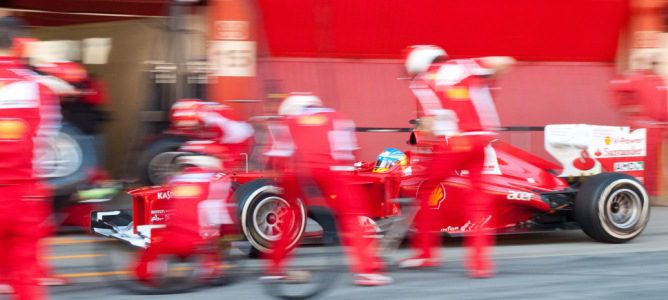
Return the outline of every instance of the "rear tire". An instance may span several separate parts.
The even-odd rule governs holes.
[[[576,220],[588,236],[597,241],[609,243],[623,243],[632,240],[642,232],[648,223],[650,211],[650,205],[646,190],[638,180],[631,176],[620,173],[603,173],[591,177],[585,181],[576,197],[574,211]]]
[[[98,154],[95,146],[94,137],[83,133],[78,129],[70,124],[64,123],[61,128],[59,134],[51,140],[46,151],[40,159],[49,162],[40,167],[46,172],[39,177],[45,178],[54,190],[54,194],[68,198],[72,194],[76,192],[76,186],[89,180],[87,172],[94,170],[97,166],[98,162]]]

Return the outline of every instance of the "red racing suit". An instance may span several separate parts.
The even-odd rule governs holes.
[[[186,144],[183,149],[197,152],[199,146],[213,152],[208,153],[222,160],[224,165],[225,169],[239,169],[244,167],[247,158],[247,154],[254,132],[253,128],[249,124],[238,119],[232,108],[226,105],[214,102],[203,102],[196,100],[189,100],[180,100],[173,106],[171,116],[173,124],[178,127],[179,122],[190,115],[194,117],[202,128],[196,126],[190,128],[197,128],[197,132],[193,133],[202,141],[192,141]],[[212,143],[216,147],[210,147]]]
[[[467,201],[465,214],[468,220],[479,220],[492,214],[491,199],[483,191],[481,184],[484,173],[485,148],[495,137],[494,130],[499,127],[499,119],[485,77],[493,74],[492,70],[484,68],[475,60],[471,59],[452,60],[432,65],[428,71],[419,75],[411,83],[411,89],[419,101],[422,117],[418,132],[424,134],[418,138],[418,145],[426,146],[431,152],[423,163],[425,181],[421,184],[417,196],[421,206],[421,213],[416,220],[418,232],[413,244],[419,251],[418,258],[437,258],[437,254],[432,251],[439,243],[438,230],[438,209],[430,205],[430,197],[441,181],[461,170],[468,170],[468,175],[471,185],[468,196],[463,199],[453,199],[449,201]],[[493,236],[484,233],[484,227],[470,232],[466,239],[469,251],[466,261],[467,266],[473,270],[488,270],[492,267],[487,255],[487,248],[493,244]]]
[[[357,147],[354,131],[355,126],[352,121],[341,116],[333,110],[325,108],[307,108],[303,114],[286,118],[281,122],[268,126],[272,141],[272,149],[265,155],[283,158],[283,177],[281,181],[287,200],[293,203],[298,197],[305,200],[307,205],[316,204],[317,199],[310,199],[305,191],[305,182],[312,182],[322,194],[324,203],[335,215],[340,237],[344,245],[351,247],[352,271],[356,273],[376,273],[382,271],[383,266],[376,254],[377,248],[374,241],[366,236],[360,217],[368,215],[368,203],[361,186],[354,182],[352,169],[355,159],[353,152]],[[283,271],[283,265],[287,255],[289,239],[287,234],[282,234],[280,239],[274,246],[268,273],[279,274]],[[281,224],[291,224],[291,219]],[[283,228],[280,232],[286,232],[289,228]]]
[[[45,235],[41,229],[45,219],[41,211],[48,205],[47,190],[41,187],[36,175],[39,168],[37,163],[40,153],[48,139],[56,134],[59,128],[60,114],[58,101],[46,87],[35,81],[34,74],[15,58],[0,57],[0,157],[0,212],[0,237],[5,253],[4,262],[9,273],[8,278],[19,299],[42,299],[46,297],[45,291],[37,285],[36,278],[39,274],[37,253],[39,240]]]
[[[202,255],[204,271],[213,272],[221,271],[215,266],[220,262],[218,253],[213,248],[213,241],[220,236],[222,226],[228,226],[235,223],[229,201],[231,197],[231,180],[220,173],[201,172],[197,171],[179,175],[170,180],[171,192],[166,207],[162,207],[166,210],[164,228],[153,228],[151,232],[150,243],[145,251],[140,254],[135,270],[138,280],[149,281],[156,278],[155,270],[161,270],[151,267],[153,263],[160,264],[168,256],[175,256],[181,258],[186,258],[196,255]]]

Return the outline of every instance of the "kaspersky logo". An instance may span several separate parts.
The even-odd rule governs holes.
[[[25,121],[18,119],[0,119],[0,140],[16,140],[23,139],[26,135],[28,131],[28,126]]]

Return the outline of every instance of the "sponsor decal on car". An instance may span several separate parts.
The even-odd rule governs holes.
[[[158,192],[157,195],[157,199],[160,200],[169,200],[173,197],[173,193],[170,191],[166,191],[164,192]]]
[[[170,195],[171,196],[182,198],[197,197],[202,193],[202,189],[200,186],[196,185],[179,185],[175,187],[174,186],[173,193],[170,193]]]
[[[514,200],[527,201],[531,199],[533,195],[533,193],[517,191],[509,191],[506,197],[509,200]]]
[[[446,194],[445,189],[442,184],[438,184],[440,185],[433,191],[429,198],[429,206],[432,208],[440,208],[441,203],[445,200],[446,196]]]
[[[483,218],[482,218],[477,221],[473,221],[469,220],[461,226],[449,226],[441,229],[441,232],[462,232],[469,231],[477,229],[482,228],[489,223],[492,217],[493,216],[489,215]]]
[[[644,170],[644,162],[640,161],[635,161],[637,162],[615,162],[614,165],[614,170],[615,172],[634,171],[640,171]]]
[[[591,176],[607,170],[622,171],[633,171],[645,169],[643,164],[624,164],[618,165],[620,158],[637,162],[642,162],[647,153],[647,140],[645,128],[633,130],[629,127],[589,125],[583,124],[554,124],[545,126],[545,148],[564,167],[559,177],[578,176]]]
[[[166,220],[167,214],[166,216],[167,211],[165,210],[151,210],[151,216],[152,214],[151,220],[152,224],[154,222],[160,222]]]

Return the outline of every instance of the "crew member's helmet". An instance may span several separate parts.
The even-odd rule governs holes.
[[[430,66],[434,61],[437,57],[443,57],[447,58],[447,53],[441,48],[437,46],[429,45],[417,45],[409,47],[408,52],[405,63],[406,70],[409,75],[415,75],[427,71]]]
[[[169,113],[169,118],[172,126],[176,128],[183,129],[193,129],[197,128],[202,125],[199,117],[197,112],[203,104],[203,101],[196,99],[178,99],[172,106]]]
[[[80,64],[75,62],[67,61],[54,61],[37,66],[37,70],[41,73],[53,76],[62,80],[70,84],[76,84],[81,82],[85,80],[88,75],[84,67]]]
[[[324,106],[320,98],[312,94],[308,93],[291,93],[283,100],[278,109],[278,114],[285,116],[292,116],[299,115],[303,113],[305,109],[312,106],[319,107]]]
[[[13,39],[12,52],[15,57],[22,58],[28,58],[28,49],[30,44],[38,41],[37,39],[28,37],[19,37]]]
[[[378,155],[373,171],[375,173],[388,173],[400,167],[408,167],[408,158],[406,154],[399,150],[395,148],[386,148],[383,152]]]

